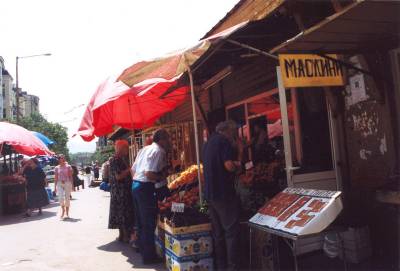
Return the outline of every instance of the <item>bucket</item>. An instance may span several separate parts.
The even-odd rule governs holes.
[[[340,241],[336,233],[330,233],[326,235],[325,235],[324,239],[323,250],[326,255],[330,258],[336,258],[338,255],[339,257],[340,249]]]

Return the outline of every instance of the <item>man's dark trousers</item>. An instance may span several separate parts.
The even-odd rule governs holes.
[[[136,222],[139,238],[138,242],[140,251],[144,262],[151,261],[156,258],[155,243],[154,234],[156,226],[157,206],[154,183],[147,183],[135,181],[135,183],[132,190],[133,194],[133,198],[135,209]]]
[[[239,270],[240,255],[239,253],[240,243],[240,233],[239,214],[240,206],[239,199],[235,196],[228,198],[209,201],[209,210],[212,226],[214,241],[215,254],[217,269]]]

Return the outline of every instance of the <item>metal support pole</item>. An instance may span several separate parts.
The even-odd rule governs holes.
[[[283,130],[284,147],[285,151],[285,157],[286,171],[287,177],[288,187],[293,187],[292,174],[293,169],[292,167],[291,148],[291,144],[289,136],[290,135],[290,131],[288,119],[287,106],[286,91],[283,84],[281,73],[280,66],[277,66],[276,69],[278,85],[279,92],[279,96],[281,111],[281,118]]]
[[[198,177],[199,187],[199,193],[200,203],[202,206],[203,202],[202,188],[201,179],[200,158],[199,147],[198,130],[196,109],[196,105],[194,89],[193,77],[191,69],[189,65],[187,65],[188,72],[189,76],[190,85],[191,97],[192,107],[193,119],[195,143],[196,157],[197,164],[198,168],[198,174],[197,172]]]
[[[267,56],[267,57],[272,58],[276,60],[278,60],[280,59],[276,56],[272,54],[261,50],[251,46],[233,40],[227,39],[226,41],[232,44],[234,44],[238,46],[255,52],[262,55]]]
[[[20,117],[20,99],[19,84],[19,80],[18,69],[19,59],[29,58],[43,56],[51,56],[51,53],[47,53],[43,54],[39,54],[26,56],[20,56],[22,57],[16,56],[16,120],[18,124]]]

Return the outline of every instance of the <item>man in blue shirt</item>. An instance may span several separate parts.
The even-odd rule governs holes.
[[[235,177],[235,172],[240,171],[241,165],[237,160],[237,155],[233,145],[236,132],[237,132],[236,125],[233,121],[225,121],[217,125],[216,131],[207,142],[203,150],[203,157],[205,184],[205,197],[209,204],[209,209],[213,233],[217,269],[222,269],[237,270],[239,267],[239,217],[240,203],[235,191],[235,187],[234,183]]]

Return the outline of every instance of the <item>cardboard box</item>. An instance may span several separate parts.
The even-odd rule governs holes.
[[[206,255],[201,255],[185,257],[177,257],[167,250],[165,255],[166,257],[166,264],[167,270],[172,271],[190,271],[194,270],[199,271],[212,271],[213,269],[213,260],[210,256]]]
[[[194,225],[190,226],[182,227],[172,227],[170,226],[166,223],[164,223],[163,227],[167,233],[174,235],[178,235],[185,234],[203,232],[207,232],[211,231],[211,225],[210,223]]]
[[[363,227],[361,228],[349,228],[346,232],[341,233],[341,237],[343,241],[344,253],[348,262],[355,263],[359,263],[370,257],[372,254],[372,249],[370,237],[370,232],[368,227]]]
[[[160,241],[163,245],[165,242],[165,231],[164,229],[159,227],[160,226],[157,226],[155,232],[155,239]]]
[[[165,256],[165,247],[163,243],[156,239],[155,242],[156,253],[160,258],[164,258]]]
[[[200,232],[198,233],[193,233],[177,235],[172,235],[168,233],[165,234],[165,248],[176,256],[179,257],[187,256],[204,255],[211,255],[212,251],[212,238],[209,232]]]
[[[302,238],[296,241],[296,247],[295,251],[296,255],[299,255],[308,253],[313,251],[320,250],[323,248],[324,239],[324,235],[323,234],[319,234],[319,235]]]

